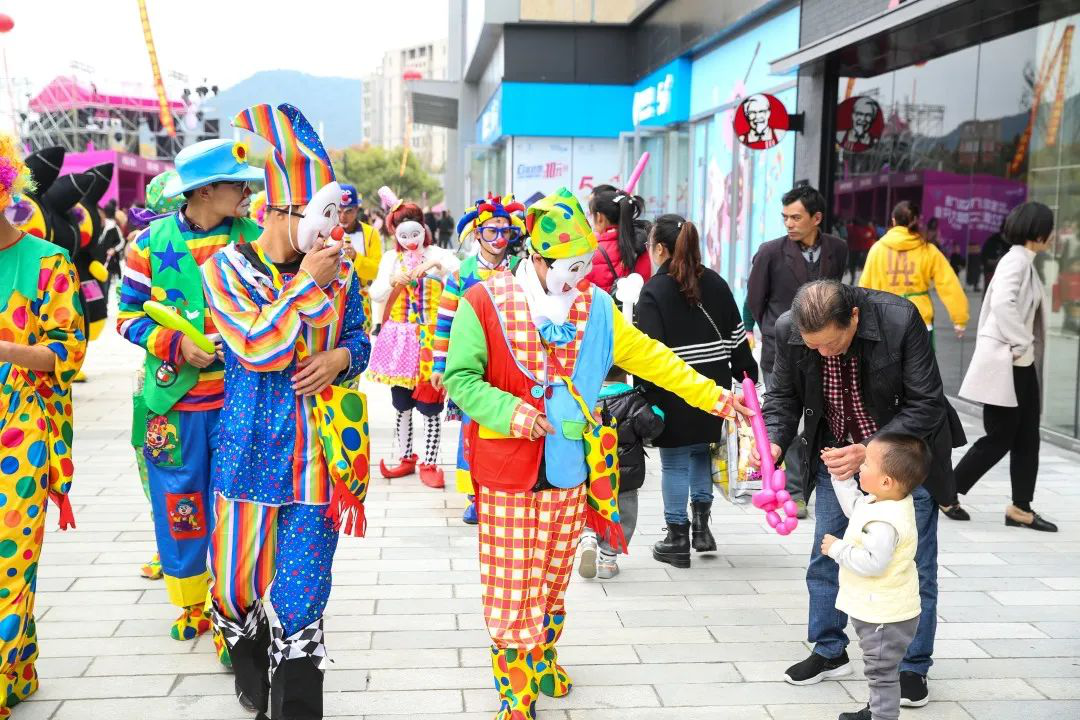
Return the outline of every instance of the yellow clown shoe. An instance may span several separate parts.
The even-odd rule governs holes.
[[[565,613],[545,615],[544,622],[545,640],[538,650],[542,653],[542,658],[538,660],[535,665],[538,679],[539,690],[545,695],[555,698],[560,698],[566,696],[572,688],[572,681],[562,666],[557,663],[558,656],[555,645],[562,633],[565,622]]]
[[[502,649],[492,645],[492,666],[495,686],[502,702],[494,720],[535,720],[535,704],[539,691],[533,655],[529,652],[513,648]]]
[[[155,553],[151,560],[141,567],[140,571],[141,577],[151,580],[157,580],[163,578],[163,571],[159,554]]]
[[[225,641],[224,636],[219,628],[215,625],[213,628],[212,637],[218,659],[222,666],[232,669],[232,662],[228,647]]]
[[[14,707],[31,696],[38,690],[39,684],[38,676],[33,661],[17,663],[13,669],[5,678],[6,709]],[[0,717],[4,717],[1,713]]]
[[[174,640],[185,641],[194,639],[211,629],[211,623],[209,615],[205,611],[201,604],[184,608],[182,613],[173,624],[170,631],[170,635]]]

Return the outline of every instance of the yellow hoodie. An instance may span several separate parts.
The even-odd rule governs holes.
[[[935,246],[925,241],[923,237],[902,226],[894,226],[871,247],[859,283],[861,287],[889,292],[908,298],[915,304],[928,327],[932,327],[934,314],[929,289],[932,282],[956,327],[966,327],[969,319],[968,301],[960,281],[943,253]]]

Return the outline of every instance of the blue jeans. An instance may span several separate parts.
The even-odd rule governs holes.
[[[849,524],[836,499],[827,469],[821,464],[817,471],[814,542],[806,575],[809,599],[808,639],[814,646],[814,652],[827,658],[836,658],[846,649],[848,638],[845,631],[848,616],[835,608],[838,586],[838,564],[820,552],[821,539],[828,533],[841,538]],[[915,558],[920,584],[921,613],[917,631],[900,666],[900,671],[912,671],[925,676],[931,665],[936,626],[937,582],[937,535],[938,513],[936,504],[927,490],[921,486],[912,493],[918,532],[918,546]]]
[[[665,520],[669,524],[689,524],[687,509],[688,497],[692,501],[712,502],[713,497],[710,451],[708,442],[673,448],[659,448],[662,473],[662,492]]]

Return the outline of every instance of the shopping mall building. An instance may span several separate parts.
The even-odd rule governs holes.
[[[693,219],[701,227],[704,256],[742,299],[752,257],[760,243],[783,234],[779,197],[796,182],[819,187],[828,199],[827,227],[845,233],[854,225],[882,234],[896,201],[913,199],[937,225],[937,241],[971,286],[981,286],[980,251],[1012,207],[1031,198],[1053,207],[1058,225],[1055,248],[1040,261],[1051,317],[1043,427],[1063,440],[1080,438],[1080,45],[1074,43],[1080,0],[597,0],[451,0],[451,83],[418,83],[414,90],[415,119],[453,126],[447,176],[463,179],[447,193],[454,213],[487,190],[512,191],[523,200],[565,184],[584,196],[595,183],[620,184],[645,150],[652,156],[636,192],[645,198],[650,216],[673,211]],[[955,394],[971,355],[981,293],[971,290],[972,333],[957,341],[944,308],[939,308],[936,333],[939,362],[948,393]]]

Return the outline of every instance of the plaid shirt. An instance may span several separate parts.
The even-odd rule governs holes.
[[[855,442],[862,443],[878,431],[876,423],[866,410],[863,402],[859,372],[859,358],[855,352],[846,357],[837,356],[823,357],[823,387],[825,403],[825,412],[829,427],[835,439],[842,442],[849,437]]]

